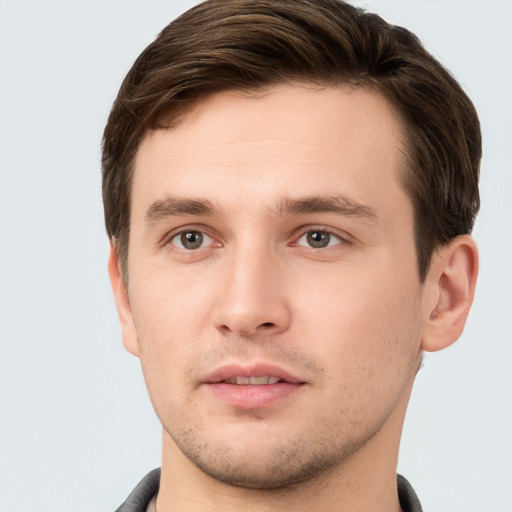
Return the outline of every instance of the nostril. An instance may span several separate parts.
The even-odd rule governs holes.
[[[276,324],[270,322],[266,322],[262,324],[261,325],[261,326],[266,327],[272,327]]]

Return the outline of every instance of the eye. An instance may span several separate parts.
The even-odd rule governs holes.
[[[343,240],[339,237],[327,231],[319,230],[311,230],[302,235],[297,241],[297,245],[306,246],[316,249],[320,249],[341,243]]]
[[[209,236],[204,233],[200,231],[192,230],[188,230],[177,234],[171,238],[170,243],[175,246],[181,249],[189,250],[193,250],[198,249],[206,245],[210,245],[214,242]]]

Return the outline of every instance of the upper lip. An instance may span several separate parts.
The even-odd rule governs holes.
[[[262,377],[264,376],[275,377],[282,381],[294,384],[301,384],[305,381],[276,365],[264,363],[253,363],[251,364],[230,364],[219,367],[212,372],[204,379],[204,383],[212,384],[234,379],[237,377]]]

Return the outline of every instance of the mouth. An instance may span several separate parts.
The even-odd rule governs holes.
[[[293,384],[298,384],[305,383],[302,379],[292,374],[279,366],[265,363],[255,363],[251,364],[234,364],[221,366],[215,370],[204,379],[207,384],[223,383],[241,386],[248,386],[273,385],[282,382]]]
[[[232,384],[242,386],[250,386],[269,385],[276,384],[279,382],[285,382],[278,377],[268,375],[262,376],[251,376],[249,377],[237,375],[237,376],[226,379],[221,381],[228,384]]]
[[[234,365],[221,367],[208,376],[204,383],[216,399],[232,407],[243,409],[261,409],[279,404],[290,399],[301,389],[306,382],[279,367],[265,364],[254,364],[249,366]]]

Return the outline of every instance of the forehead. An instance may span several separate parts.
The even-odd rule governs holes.
[[[170,128],[151,131],[146,134],[136,154],[133,188],[134,208],[148,206],[160,192],[199,197],[214,193],[220,201],[232,202],[233,194],[253,196],[251,190],[262,191],[261,197],[332,194],[349,192],[353,197],[364,196],[369,184],[374,191],[388,186],[390,177],[398,186],[398,177],[403,165],[403,138],[400,120],[391,106],[378,92],[367,88],[321,87],[308,84],[278,86],[254,92],[226,91],[214,94],[191,105]]]
[[[322,125],[325,129],[321,136],[325,138],[327,130],[335,137],[339,137],[341,131],[347,123],[352,124],[355,130],[366,126],[365,138],[370,138],[377,130],[381,139],[388,133],[392,137],[402,139],[402,123],[399,115],[382,93],[370,86],[355,86],[347,84],[336,86],[324,86],[307,82],[292,82],[246,90],[228,90],[205,95],[180,107],[167,119],[164,112],[162,122],[156,130],[171,130],[179,136],[188,135],[202,137],[207,130],[211,142],[233,136],[239,139],[254,134],[253,130],[275,128],[290,122],[304,128],[303,133],[315,125]],[[143,141],[154,134],[154,130],[148,130]],[[244,129],[240,130],[240,122],[243,116]],[[222,123],[222,131],[217,130]]]

